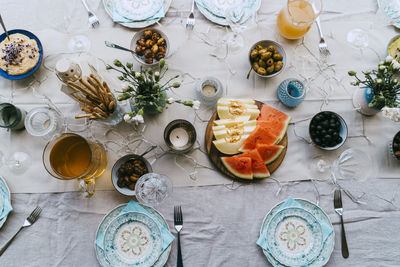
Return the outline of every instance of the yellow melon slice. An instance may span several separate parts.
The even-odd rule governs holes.
[[[221,139],[227,137],[232,137],[236,135],[249,135],[256,127],[256,125],[252,125],[254,126],[246,126],[240,127],[242,126],[237,127],[223,128],[225,129],[214,131],[215,140],[216,139]]]
[[[228,127],[224,125],[220,125],[212,126],[212,128],[213,132],[223,130],[230,127],[242,127],[257,126],[257,120],[252,120],[244,122],[239,122],[235,125],[228,126]]]
[[[220,126],[223,125],[227,127],[229,127],[239,124],[237,123],[242,123],[246,122],[250,120],[250,115],[247,115],[243,116],[239,116],[235,118],[228,119],[224,119],[216,120],[214,121],[214,125]]]
[[[224,139],[214,140],[213,142],[217,149],[222,153],[226,154],[231,155],[239,153],[239,149],[242,145],[249,135],[244,135],[240,136],[236,136],[232,138],[230,137],[222,138]]]
[[[220,98],[217,103],[218,106],[223,105],[228,105],[233,101],[238,101],[244,104],[254,105],[255,103],[256,102],[252,99],[241,99],[225,98]]]
[[[218,106],[217,109],[218,115],[220,119],[225,119],[234,118],[238,116],[250,115],[250,120],[253,120],[257,118],[260,112],[257,106],[249,105],[244,105],[242,106]]]

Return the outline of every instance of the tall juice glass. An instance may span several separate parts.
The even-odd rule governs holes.
[[[52,139],[46,146],[43,152],[43,162],[46,169],[53,177],[64,180],[77,179],[86,197],[92,197],[95,191],[95,178],[99,177],[105,171],[107,164],[107,153],[102,144],[86,139],[79,135],[71,133],[65,133]]]
[[[280,12],[277,19],[277,26],[279,31],[282,36],[288,39],[297,39],[303,37],[309,30],[311,26],[314,21],[319,15],[322,9],[322,4],[321,0],[288,0],[286,5]]]

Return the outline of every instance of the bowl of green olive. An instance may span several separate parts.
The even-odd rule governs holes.
[[[286,55],[284,50],[282,46],[276,42],[269,40],[263,40],[254,44],[251,48],[249,54],[249,59],[252,69],[258,76],[267,78],[275,76],[282,72],[286,64]]]

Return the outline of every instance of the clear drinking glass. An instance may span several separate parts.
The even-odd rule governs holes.
[[[248,5],[247,7],[245,3],[240,4],[226,10],[226,15],[225,13],[226,20],[233,31],[227,35],[225,39],[228,45],[229,50],[232,54],[239,52],[244,45],[244,40],[241,34],[245,30],[255,24],[256,24],[256,10]]]
[[[161,203],[171,194],[172,190],[172,184],[170,180],[167,176],[155,173],[148,173],[140,177],[136,184],[135,189],[135,193],[137,200],[141,203],[145,205],[155,206]]]
[[[322,11],[322,0],[288,0],[286,5],[280,12],[277,18],[277,26],[279,31],[282,36],[288,39],[298,39],[304,36],[309,30],[312,24]]]
[[[372,178],[376,176],[376,167],[370,155],[364,151],[355,148],[351,148],[344,151],[334,162],[331,169],[332,177],[335,181],[338,179],[354,179],[360,181],[364,181],[368,179]]]
[[[7,128],[13,130],[20,130],[24,129],[24,120],[26,115],[25,111],[9,103],[1,103],[0,106],[0,127],[5,128]]]
[[[41,107],[39,108],[35,108],[29,111],[25,119],[25,125],[27,132],[33,136],[43,137],[46,139],[50,139],[56,134],[60,133],[62,126],[62,120],[56,111],[50,108],[46,107]]]

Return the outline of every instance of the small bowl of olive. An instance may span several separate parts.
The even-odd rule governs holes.
[[[286,55],[283,47],[279,44],[271,40],[262,40],[253,45],[250,50],[249,55],[249,60],[253,70],[258,76],[267,78],[275,76],[282,72],[286,64]]]
[[[121,194],[129,196],[135,196],[135,185],[139,178],[145,174],[152,172],[152,168],[149,162],[143,157],[139,155],[135,154],[130,154],[124,156],[118,160],[114,165],[111,172],[112,182],[116,190],[120,192]]]
[[[133,37],[130,45],[130,49],[134,51],[133,55],[136,60],[140,63],[147,66],[153,66],[157,64],[160,60],[168,55],[169,47],[169,41],[165,33],[157,29],[153,28],[148,28],[137,32]]]

